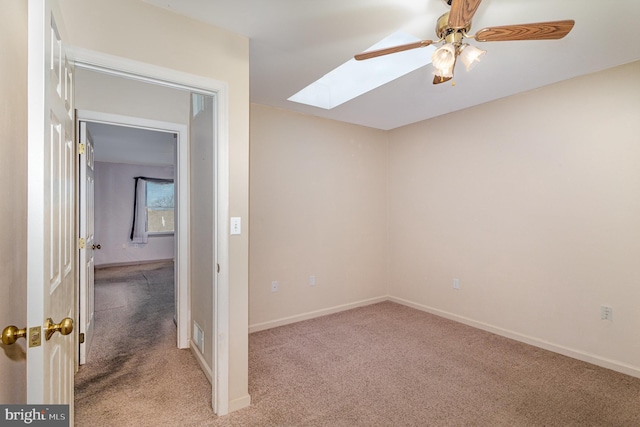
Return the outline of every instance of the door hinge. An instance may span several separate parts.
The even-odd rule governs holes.
[[[86,243],[84,238],[79,238],[78,241],[78,245],[79,249],[85,249],[85,243]]]
[[[85,335],[84,333],[80,333],[79,336],[79,341],[82,345],[85,341]]]
[[[79,143],[78,146],[78,154],[84,154],[85,152],[85,144],[81,143]]]

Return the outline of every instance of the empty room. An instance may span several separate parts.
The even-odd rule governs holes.
[[[62,22],[53,28],[45,9],[47,34],[59,34],[67,56],[54,64],[76,66],[68,80],[67,119],[58,129],[73,128],[73,109],[95,100],[83,85],[83,75],[110,76],[184,92],[206,94],[212,102],[213,136],[194,141],[190,127],[177,168],[184,172],[185,220],[180,261],[187,287],[183,330],[165,318],[155,331],[152,314],[136,313],[148,334],[140,332],[140,353],[115,387],[99,378],[126,365],[99,352],[95,378],[78,374],[79,331],[43,340],[42,351],[26,349],[32,337],[13,333],[0,360],[0,373],[9,378],[0,389],[0,404],[57,403],[69,405],[77,425],[397,426],[640,426],[640,268],[640,51],[631,31],[640,14],[640,2],[628,0],[586,7],[582,1],[428,0],[326,2],[189,0],[45,0]],[[16,207],[2,210],[3,218],[14,223],[4,248],[8,290],[20,302],[0,315],[1,324],[34,327],[32,319],[61,316],[31,302],[42,299],[42,283],[31,274],[56,257],[31,249],[52,239],[32,220],[48,215],[46,202],[47,177],[35,172],[45,150],[34,138],[33,123],[49,125],[52,115],[37,116],[19,95],[34,86],[16,72],[17,92],[1,81],[21,119],[0,119],[10,134],[24,143],[25,149],[3,147],[3,157],[21,160],[2,168],[2,182],[18,179],[20,185],[5,186]],[[2,7],[17,24],[6,31],[18,41],[7,51],[19,71],[33,76],[32,63],[19,49],[35,50],[27,37],[35,2],[21,8],[4,3]],[[30,364],[43,363],[59,347],[68,377],[35,378]],[[100,256],[130,254],[138,249],[132,242],[104,234]],[[61,298],[77,323],[77,296]],[[105,84],[94,84],[106,97],[117,93]],[[74,396],[73,377],[85,381]],[[193,114],[195,102],[191,97],[185,117]],[[167,297],[166,313],[177,309]]]

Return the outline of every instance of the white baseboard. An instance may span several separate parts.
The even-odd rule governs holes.
[[[332,307],[325,309],[304,313],[297,315],[278,319],[271,321],[255,324],[249,326],[249,333],[265,330],[301,321],[323,316],[360,307],[378,303],[388,300],[386,296],[374,298]]]
[[[205,375],[210,383],[212,383],[212,370],[205,360],[204,356],[193,342],[189,340],[189,345],[192,352],[199,364]]]
[[[251,399],[249,394],[248,394],[244,396],[236,399],[230,400],[229,405],[229,413],[250,406],[251,402]]]
[[[94,269],[100,269],[114,267],[121,267],[141,265],[164,263],[174,262],[173,257],[168,259],[148,260],[141,260],[126,262],[122,262],[102,264],[96,264]]]
[[[342,305],[261,323],[249,326],[249,333],[265,330],[335,313],[381,302],[390,301],[420,310],[483,330],[528,344],[566,356],[635,377],[640,378],[640,367],[631,365],[625,363],[582,351],[563,346],[558,344],[478,321],[411,301],[391,296],[384,296]]]
[[[563,355],[589,363],[619,372],[635,377],[640,378],[640,367],[630,365],[578,350],[573,349],[537,338],[515,332],[444,311],[410,301],[399,298],[388,296],[386,300],[394,302],[423,311],[493,333]]]

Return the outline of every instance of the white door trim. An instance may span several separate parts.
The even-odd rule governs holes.
[[[217,248],[215,261],[220,267],[220,272],[214,276],[214,309],[212,314],[215,327],[211,338],[214,358],[212,369],[212,381],[213,409],[219,416],[229,413],[229,197],[229,102],[228,83],[149,64],[85,49],[67,46],[68,55],[78,68],[90,69],[170,87],[214,95],[216,100],[216,132],[215,139],[217,164],[212,165],[216,173],[216,190],[214,211],[216,216],[216,224],[214,236]]]
[[[86,363],[93,337],[95,315],[94,302],[95,252],[93,248],[95,233],[95,210],[94,149],[92,137],[85,123],[76,122],[76,142],[85,146],[84,152],[78,149],[75,158],[78,165],[75,170],[76,194],[76,217],[78,221],[77,227],[78,237],[85,239],[85,247],[75,251],[77,262],[77,271],[79,275],[79,301],[76,321],[78,334],[84,333],[84,340],[77,340],[76,344],[79,348],[79,357],[78,364],[82,365]]]
[[[189,302],[188,274],[189,246],[188,242],[189,228],[189,199],[190,195],[189,186],[188,159],[189,145],[188,130],[186,125],[173,123],[85,110],[77,110],[76,115],[78,123],[83,122],[101,123],[146,129],[150,130],[177,134],[177,151],[176,168],[178,188],[177,192],[177,217],[175,246],[174,250],[177,286],[177,348],[189,348],[189,326],[191,317]]]

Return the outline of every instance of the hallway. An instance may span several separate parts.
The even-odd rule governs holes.
[[[156,263],[145,265],[96,269],[95,292],[95,334],[86,365],[81,366],[75,378],[75,421],[77,426],[178,425],[191,425],[212,422],[216,418],[211,407],[211,387],[190,350],[181,350],[176,347],[176,328],[173,321],[174,307],[173,263]]]

